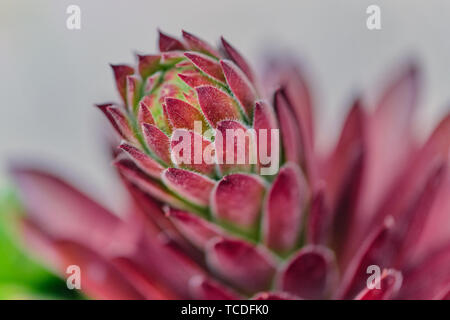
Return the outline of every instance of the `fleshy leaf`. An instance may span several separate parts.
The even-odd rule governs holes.
[[[151,124],[144,123],[143,128],[144,136],[147,144],[150,149],[159,159],[163,161],[167,164],[171,164],[170,150],[170,146],[169,137],[163,132],[155,126]]]
[[[225,77],[220,64],[215,60],[208,56],[204,55],[200,53],[192,52],[186,52],[184,55],[199,69],[206,74],[211,77],[218,81],[225,82]]]
[[[128,102],[127,101],[127,76],[133,75],[135,70],[131,67],[126,65],[110,65],[113,70],[114,75],[117,89],[124,103]]]
[[[240,299],[239,295],[233,292],[229,289],[222,286],[217,283],[200,276],[191,279],[190,286],[194,299],[203,300],[236,300]]]
[[[213,213],[218,220],[227,222],[247,230],[255,227],[259,220],[265,189],[264,182],[257,176],[242,174],[232,174],[224,177],[219,181],[212,196],[211,203]]]
[[[185,48],[183,44],[178,40],[170,36],[159,31],[159,48],[161,52],[171,51],[178,50],[184,50]]]
[[[376,281],[373,288],[366,288],[354,299],[359,300],[386,300],[390,299],[396,295],[401,286],[403,280],[402,275],[399,271],[392,269],[387,269],[383,271],[383,272],[379,280]]]
[[[219,52],[212,47],[206,42],[202,40],[196,36],[183,30],[182,35],[184,39],[189,46],[190,49],[194,51],[198,51],[215,57],[219,57],[220,56]]]
[[[207,177],[201,175],[194,172],[176,168],[167,168],[162,175],[162,180],[167,187],[189,202],[199,206],[206,207],[209,202],[210,194],[214,186],[214,181]]]
[[[263,240],[266,245],[272,249],[281,252],[285,252],[294,248],[299,240],[300,231],[302,222],[303,212],[309,198],[309,191],[305,180],[298,166],[292,163],[289,163],[280,169],[279,173],[272,185],[266,200],[264,212],[263,229]]]
[[[158,70],[159,64],[161,59],[161,55],[138,55],[138,69],[142,79],[146,79],[148,77]]]
[[[221,230],[215,225],[209,222],[195,214],[183,211],[170,208],[166,211],[169,218],[184,237],[185,237],[196,246],[203,250],[206,248],[208,241],[218,236],[222,236]]]
[[[197,93],[200,106],[206,118],[214,129],[220,121],[225,120],[238,120],[241,118],[239,108],[236,104],[232,97],[227,94],[221,90],[212,86],[201,86],[196,88]]]
[[[248,79],[242,71],[232,62],[228,60],[221,60],[220,64],[223,70],[227,83],[234,95],[240,103],[249,118],[252,118],[255,102],[257,97],[254,89],[252,85]]]
[[[239,52],[233,47],[222,37],[221,39],[223,47],[228,55],[245,74],[250,81],[254,81],[254,78],[253,73],[249,65]]]
[[[252,161],[252,157],[256,157],[256,153],[255,138],[251,131],[249,130],[239,122],[235,121],[224,120],[219,122],[217,125],[215,140],[216,155],[222,175],[228,174],[234,172],[250,172],[252,165],[257,160]]]
[[[131,145],[123,142],[120,146],[121,149],[125,151],[136,164],[136,165],[146,173],[155,178],[160,178],[161,172],[165,169],[155,160],[135,147]]]
[[[204,131],[208,126],[203,116],[200,111],[190,104],[179,99],[173,98],[166,98],[165,103],[168,117],[171,123],[174,128],[184,128],[190,130],[194,130],[194,122],[197,121],[201,122]]]
[[[336,283],[336,272],[334,262],[334,256],[331,250],[321,246],[308,246],[303,248],[288,262],[281,275],[280,281],[280,285],[283,291],[287,292],[305,299],[322,299],[326,298],[333,288]]]
[[[222,277],[236,286],[249,293],[251,293],[268,288],[271,282],[275,272],[274,262],[270,256],[256,247],[250,244],[240,240],[234,240],[218,239],[217,241],[213,241],[207,251],[206,255],[208,264]]]

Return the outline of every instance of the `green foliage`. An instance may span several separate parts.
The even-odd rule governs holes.
[[[4,189],[0,191],[0,299],[73,299],[81,297],[74,291],[68,290],[64,281],[30,258],[23,249],[17,233],[17,221],[20,216],[21,208],[18,200],[12,190]]]

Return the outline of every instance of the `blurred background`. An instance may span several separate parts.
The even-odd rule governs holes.
[[[93,104],[118,99],[108,63],[134,63],[133,52],[150,53],[156,50],[157,28],[176,36],[184,29],[214,43],[222,35],[243,53],[257,68],[268,51],[289,50],[301,59],[312,84],[313,96],[317,110],[316,124],[319,132],[319,148],[325,150],[335,139],[354,94],[362,92],[369,105],[381,90],[383,82],[402,60],[412,57],[419,61],[424,75],[420,109],[417,115],[417,134],[423,138],[450,107],[450,43],[448,39],[450,28],[450,1],[446,0],[320,0],[282,0],[272,1],[250,0],[188,0],[178,1],[132,0],[122,1],[100,0],[1,0],[0,6],[0,191],[0,279],[0,298],[30,296],[33,292],[58,294],[65,284],[25,256],[11,241],[3,212],[15,211],[17,202],[9,186],[6,166],[17,161],[34,161],[66,176],[106,206],[119,212],[122,201],[104,144],[104,131],[110,126]],[[381,8],[381,30],[370,31],[366,28],[367,6],[375,4]],[[81,30],[69,30],[66,26],[68,5],[78,5],[81,9]],[[21,287],[20,283],[34,288],[31,293]]]

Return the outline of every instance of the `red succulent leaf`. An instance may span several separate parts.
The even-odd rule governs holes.
[[[450,244],[448,243],[435,250],[430,252],[420,260],[403,272],[404,281],[397,298],[402,299],[425,300],[434,298],[438,295],[443,294],[443,290],[448,290],[450,283]]]
[[[152,179],[151,179],[140,170],[132,162],[131,164],[127,161],[122,159],[115,162],[114,164],[117,168],[120,174],[130,183],[136,186],[144,192],[156,199],[180,209],[190,209],[190,206],[170,193],[162,184]]]
[[[275,265],[273,260],[269,255],[258,248],[248,243],[241,240],[218,239],[211,243],[206,253],[207,262],[216,273],[234,285],[249,293],[267,289],[271,282],[275,272]]]
[[[225,50],[227,54],[233,61],[245,74],[250,81],[254,81],[254,78],[253,73],[249,65],[239,52],[233,47],[222,37],[221,39],[223,47]]]
[[[273,183],[266,199],[263,226],[263,240],[266,245],[274,250],[283,252],[288,251],[294,248],[298,241],[302,222],[303,212],[309,198],[309,191],[305,180],[298,166],[292,163],[289,163],[282,167]]]
[[[127,76],[133,75],[135,70],[131,67],[126,65],[110,65],[113,70],[114,75],[117,89],[124,103],[128,102],[127,101]]]
[[[162,166],[155,160],[135,147],[131,145],[126,143],[122,143],[119,148],[126,152],[136,165],[142,170],[149,175],[155,178],[160,178],[161,174],[165,167]]]
[[[411,132],[413,116],[417,104],[419,88],[419,73],[417,67],[411,64],[391,83],[387,87],[381,98],[377,104],[375,112],[369,118],[367,136],[368,140],[367,175],[365,182],[364,192],[361,196],[361,216],[365,218],[367,229],[372,223],[372,219],[382,199],[390,192],[394,182],[399,178],[411,156],[412,148],[412,137]]]
[[[262,292],[257,294],[251,299],[256,300],[300,300],[300,298],[289,294],[284,292]]]
[[[278,118],[280,126],[281,134],[283,145],[283,150],[286,160],[299,164],[301,163],[302,156],[304,158],[302,147],[302,140],[299,129],[295,121],[295,116],[290,107],[284,95],[282,90],[278,90],[275,94],[275,108]]]
[[[138,102],[139,96],[140,84],[139,80],[137,76],[131,75],[133,76],[127,76],[126,78],[127,98],[127,105],[130,111],[131,110],[136,110],[134,109]]]
[[[174,98],[166,98],[165,101],[167,115],[171,123],[174,128],[184,128],[190,130],[194,130],[194,122],[198,121],[202,123],[202,128],[206,129],[208,125],[207,124],[201,112],[196,108],[190,104],[182,100]]]
[[[224,221],[245,229],[254,228],[259,221],[263,199],[265,191],[265,186],[263,180],[257,176],[245,174],[232,174],[224,177],[219,181],[213,193],[211,201],[211,205],[214,216],[220,221]]]
[[[29,168],[21,167],[14,167],[11,172],[15,182],[19,186],[21,200],[27,212],[27,217],[46,234],[52,238],[65,239],[77,242],[93,249],[101,250],[111,242],[111,236],[115,231],[121,222],[117,217],[59,178],[45,172]]]
[[[159,31],[159,48],[161,52],[171,51],[178,50],[183,50],[186,48],[185,47],[179,40]]]
[[[169,137],[163,132],[155,126],[151,124],[144,123],[142,128],[143,128],[144,137],[147,144],[150,149],[159,159],[163,161],[167,164],[171,164],[170,147]]]
[[[189,47],[192,51],[197,51],[216,57],[220,57],[220,53],[211,46],[208,43],[194,35],[183,30],[182,35]]]
[[[220,66],[222,67],[227,83],[234,95],[240,103],[249,118],[252,118],[255,101],[257,97],[253,87],[251,83],[243,72],[232,62],[228,60],[220,60]]]
[[[127,118],[123,112],[117,107],[110,103],[104,104],[96,105],[105,115],[111,123],[113,127],[118,133],[121,137],[135,144],[136,139]]]
[[[183,211],[170,208],[166,211],[169,218],[184,237],[185,237],[196,246],[203,250],[206,248],[208,241],[218,236],[221,236],[222,234],[221,230],[215,225],[209,222],[195,214]]]
[[[394,224],[394,219],[389,215],[385,220],[382,226],[372,232],[372,234],[364,241],[359,250],[347,268],[345,273],[341,282],[340,288],[337,294],[337,298],[348,299],[352,299],[356,294],[362,290],[366,282],[367,276],[367,268],[372,265],[376,265],[383,269],[390,262],[395,254],[390,243],[392,231]]]
[[[306,246],[299,251],[287,264],[281,274],[280,279],[280,287],[286,292],[307,299],[325,299],[331,291],[336,283],[336,271],[334,261],[334,256],[331,250],[321,246]]]
[[[150,98],[149,96],[145,96],[139,103],[138,114],[138,123],[141,125],[145,123],[155,125],[155,122],[153,117],[150,111]]]
[[[218,81],[225,82],[225,77],[221,67],[219,63],[215,60],[210,57],[200,53],[192,52],[186,52],[184,55],[200,70],[204,73]]]
[[[272,159],[273,155],[274,157],[276,155],[272,153],[279,153],[279,145],[280,141],[279,139],[275,140],[275,145],[272,142],[274,131],[271,130],[277,130],[278,128],[277,120],[273,111],[272,107],[263,101],[257,101],[255,105],[253,121],[253,128],[255,129],[255,133],[257,141],[257,146],[258,166],[263,167],[270,167],[272,163],[267,163],[266,159]],[[275,147],[273,151],[271,147]]]
[[[239,122],[235,121],[224,120],[219,122],[217,125],[215,140],[216,153],[222,175],[223,175],[233,172],[250,172],[252,165],[256,160],[251,161],[253,157],[256,157],[255,138],[251,131],[249,130]]]
[[[224,287],[216,282],[214,282],[201,276],[191,278],[190,285],[192,295],[194,299],[203,300],[237,300],[241,298],[237,293],[233,292],[228,288]]]
[[[325,196],[323,188],[319,188],[313,196],[312,195],[311,207],[308,218],[307,235],[308,242],[312,244],[325,244],[328,235],[330,230],[331,224],[331,213],[329,208],[326,202]]]
[[[190,72],[186,72],[178,74],[179,77],[189,86],[193,88],[200,86],[206,85],[210,85],[211,81],[205,76],[196,71],[188,71]]]
[[[215,165],[212,161],[206,161],[205,154],[209,149],[212,158],[214,155],[214,144],[210,141],[206,139],[201,135],[197,133],[183,129],[175,129],[171,138],[172,158],[175,164],[181,167],[196,171],[209,176],[213,176],[215,172]],[[181,145],[179,152],[176,152],[180,143]],[[183,153],[187,151],[187,154]]]
[[[216,128],[218,123],[223,120],[238,120],[241,118],[239,108],[231,96],[219,89],[212,86],[201,86],[196,88],[197,93],[200,106],[206,118],[213,128]]]
[[[399,271],[392,269],[385,269],[382,274],[379,280],[376,281],[373,288],[368,288],[364,289],[361,293],[357,295],[356,300],[387,300],[392,298],[396,295],[400,288],[403,280],[402,275]]]
[[[161,56],[159,55],[137,55],[138,59],[138,66],[139,74],[141,75],[142,79],[145,79],[151,75],[158,70],[160,61],[161,61]]]
[[[214,180],[194,172],[176,168],[167,168],[162,175],[162,180],[167,187],[184,199],[186,199],[196,205],[204,207],[208,205],[211,192],[214,186]]]

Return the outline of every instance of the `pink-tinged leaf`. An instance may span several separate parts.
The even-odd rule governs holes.
[[[190,130],[194,130],[194,122],[197,121],[201,123],[203,130],[207,130],[208,126],[203,116],[200,111],[190,104],[179,99],[173,98],[166,98],[165,102],[167,113],[168,118],[174,128],[184,128]]]
[[[380,203],[391,191],[394,186],[394,182],[399,178],[409,162],[412,155],[414,139],[411,131],[413,118],[417,103],[420,84],[420,77],[418,69],[414,64],[410,64],[397,78],[389,84],[376,106],[376,110],[368,119],[367,133],[368,145],[367,170],[365,181],[367,187],[363,188],[364,192],[361,196],[361,206],[359,210],[364,218],[368,229],[372,223],[372,219],[381,203]]]
[[[254,300],[301,300],[300,298],[284,292],[262,292],[257,294],[251,299]]]
[[[138,77],[133,75],[134,76],[127,76],[126,78],[127,92],[127,105],[130,111],[131,110],[136,110],[134,109],[138,102],[139,96],[140,85]]]
[[[373,231],[362,244],[360,248],[347,268],[342,280],[337,296],[338,299],[352,299],[365,287],[368,276],[367,272],[367,268],[372,265],[376,265],[384,269],[390,262],[396,253],[393,249],[390,243],[392,231],[394,224],[394,219],[389,215],[384,221],[383,225]]]
[[[168,208],[167,214],[169,218],[173,223],[180,233],[196,246],[201,249],[205,250],[207,242],[215,237],[223,235],[222,234],[221,230],[215,225],[202,218],[195,214],[184,211]]]
[[[267,289],[271,284],[275,271],[275,263],[273,259],[269,254],[254,246],[244,241],[238,240],[217,239],[211,243],[206,253],[206,258],[208,263],[215,272],[235,286],[248,293],[253,293],[258,291]]]
[[[144,298],[129,282],[110,261],[102,257],[96,252],[75,242],[67,241],[58,241],[54,243],[62,257],[65,268],[60,271],[62,275],[66,275],[66,270],[67,266],[76,265],[82,270],[82,288],[85,293],[92,298],[110,300],[122,300],[126,299],[135,300],[139,300]]]
[[[118,218],[114,215],[59,178],[42,171],[34,169],[22,167],[13,167],[11,173],[18,188],[21,201],[24,206],[27,213],[27,217],[45,233],[53,238],[66,239],[80,243],[96,250],[102,250],[111,240],[111,236],[117,228],[120,222]]]
[[[172,158],[175,164],[181,167],[201,173],[212,177],[215,173],[214,154],[214,144],[210,141],[206,139],[201,135],[197,133],[183,129],[175,129],[171,137]]]
[[[220,64],[215,60],[208,56],[204,55],[200,53],[192,52],[186,52],[184,55],[200,70],[204,73],[218,81],[225,82],[225,77]]]
[[[211,81],[205,76],[196,71],[194,72],[186,72],[178,74],[178,75],[186,84],[192,88],[197,88],[195,87],[206,85],[210,85]]]
[[[443,294],[443,290],[448,290],[450,283],[450,244],[446,243],[436,250],[434,250],[403,272],[404,281],[397,298],[399,299],[418,300],[426,300],[435,298],[438,294]]]
[[[138,117],[138,122],[141,126],[145,123],[155,125],[155,122],[149,108],[150,97],[146,96],[139,102]]]
[[[249,118],[252,118],[255,102],[257,97],[254,89],[252,85],[244,73],[232,62],[228,60],[221,60],[220,64],[223,70],[227,83],[234,95],[240,103]]]
[[[120,146],[121,149],[126,152],[139,168],[149,175],[153,177],[159,179],[164,167],[162,166],[155,160],[132,145],[123,142]]]
[[[421,236],[427,221],[430,215],[430,211],[439,192],[445,181],[446,171],[448,169],[445,163],[436,168],[429,176],[425,185],[418,195],[411,208],[410,208],[401,216],[397,218],[398,224],[394,231],[394,235],[395,249],[397,253],[394,263],[395,266],[402,266],[409,261],[409,257],[415,252],[417,243]]]
[[[364,141],[365,114],[358,99],[353,105],[346,119],[337,144],[333,152],[328,159],[325,170],[326,170],[326,192],[329,198],[330,204],[332,208],[335,208],[339,196],[346,182],[346,178],[348,175],[358,151],[362,149]]]
[[[251,172],[252,163],[256,163],[256,151],[255,138],[251,131],[249,130],[239,122],[225,120],[218,123],[215,138],[215,145],[217,158],[222,176],[234,172]]]
[[[396,295],[400,288],[402,284],[403,278],[401,272],[393,269],[385,269],[382,274],[380,278],[373,284],[373,288],[367,288],[363,290],[360,294],[358,294],[355,300],[386,300],[390,299]]]
[[[110,65],[113,70],[114,75],[116,83],[117,89],[124,103],[128,102],[127,101],[127,76],[133,75],[135,70],[131,67],[126,65]]]
[[[410,208],[420,192],[432,172],[448,157],[450,144],[450,115],[447,115],[439,124],[422,147],[415,154],[404,171],[403,175],[392,187],[388,196],[378,210],[375,216],[375,223],[383,218],[387,212],[392,213],[393,216],[399,216]],[[446,218],[446,214],[450,207],[450,202],[447,195],[449,190],[450,182],[448,182],[447,187],[443,186],[442,195],[438,197],[439,204],[432,205],[437,209],[432,209],[423,232],[421,243],[415,250],[418,255],[432,247],[441,243],[446,240],[450,240],[450,224],[442,223]]]
[[[188,45],[190,50],[194,51],[198,51],[215,57],[220,57],[220,53],[211,46],[208,43],[194,35],[183,30],[182,35],[184,39]]]
[[[275,140],[272,136],[276,132],[273,130],[278,130],[278,124],[272,107],[263,101],[256,101],[253,120],[253,127],[255,131],[257,142],[257,146],[258,166],[263,168],[270,167],[272,164],[270,160],[277,155],[279,158],[280,142],[279,138]],[[272,143],[272,139],[274,139],[275,144]],[[278,152],[278,155],[274,154]]]
[[[170,193],[159,181],[156,181],[147,176],[132,163],[131,164],[126,160],[122,159],[115,162],[114,164],[117,168],[119,172],[128,182],[133,184],[147,194],[156,199],[163,202],[180,209],[191,209],[190,206]]]
[[[330,294],[336,283],[337,277],[336,267],[334,263],[334,256],[331,250],[321,246],[306,246],[299,251],[287,264],[280,275],[280,281],[279,285],[282,290],[305,299],[324,299]]]
[[[232,224],[245,230],[256,227],[260,218],[261,208],[265,191],[265,186],[263,180],[257,176],[242,174],[232,174],[224,177],[218,182],[211,199],[211,205],[214,216],[220,221],[224,221]]]
[[[125,254],[122,257],[141,270],[149,279],[154,279],[167,288],[181,299],[192,299],[190,287],[190,281],[193,277],[200,276],[206,276],[205,271],[163,233],[151,236],[144,235],[138,243],[133,251]]]
[[[449,283],[448,287],[442,290],[435,296],[433,300],[450,300],[450,285]]]
[[[175,168],[167,168],[162,175],[162,180],[167,187],[174,192],[187,201],[199,206],[204,207],[208,206],[210,195],[214,186],[214,180],[191,171]]]
[[[254,76],[252,71],[249,65],[239,52],[233,47],[222,37],[221,39],[223,47],[225,50],[227,54],[245,74],[250,81],[254,81]]]
[[[159,159],[163,161],[167,164],[171,164],[170,150],[170,146],[169,137],[163,132],[155,126],[151,124],[144,123],[142,128],[147,145],[150,149]]]
[[[302,158],[304,157],[302,147],[303,139],[301,135],[298,127],[295,121],[295,116],[292,111],[284,95],[282,90],[278,90],[275,94],[275,109],[278,117],[283,145],[283,152],[287,161],[290,161],[299,164],[302,162]]]
[[[197,93],[200,106],[206,118],[213,128],[216,128],[218,123],[223,120],[239,120],[241,117],[239,108],[236,104],[232,97],[227,94],[221,90],[212,86],[201,86],[196,88]]]
[[[159,67],[159,64],[161,60],[161,56],[159,55],[138,55],[138,69],[142,79],[145,79],[157,71]]]
[[[327,239],[328,234],[331,226],[331,213],[327,204],[324,193],[323,188],[320,188],[313,196],[310,210],[308,219],[307,236],[308,242],[312,244],[325,244]]]
[[[231,291],[231,289],[223,287],[223,286],[217,283],[200,276],[191,279],[190,283],[191,293],[194,299],[199,300],[237,300],[242,298],[239,295]]]
[[[127,118],[121,110],[112,104],[108,103],[106,104],[96,105],[105,115],[111,123],[114,128],[119,134],[123,138],[135,144],[136,139],[132,130],[129,123]]]
[[[309,191],[305,179],[297,165],[289,162],[288,164],[281,168],[275,180],[272,185],[266,200],[263,218],[263,240],[266,245],[272,249],[281,252],[289,251],[295,247],[299,238],[302,223],[303,211],[309,200]]]
[[[180,298],[169,290],[158,283],[156,279],[153,279],[147,275],[144,271],[140,270],[136,265],[132,263],[126,258],[118,257],[120,258],[114,258],[112,262],[119,271],[126,276],[127,280],[143,295],[145,299],[150,300],[175,300]]]
[[[178,50],[184,50],[185,46],[178,40],[170,36],[159,31],[159,48],[161,52],[171,51]]]
[[[155,85],[160,78],[162,74],[161,72],[157,72],[152,75],[146,78],[144,86],[144,93],[146,93],[146,94],[150,92],[154,89]]]

